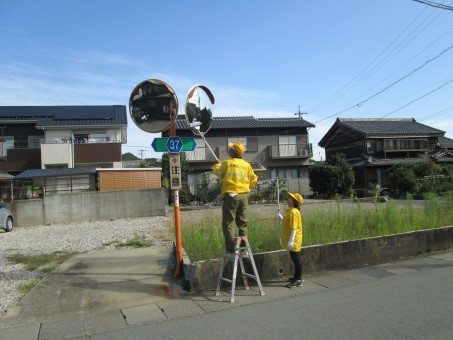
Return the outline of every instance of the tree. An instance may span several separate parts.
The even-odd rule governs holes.
[[[128,152],[123,154],[122,155],[122,160],[125,161],[135,160],[139,160],[141,159],[130,152]]]
[[[139,163],[138,167],[143,168],[148,168],[155,167],[157,165],[158,161],[156,158],[148,158],[144,160]]]
[[[354,173],[352,166],[348,164],[343,154],[336,154],[326,162],[314,162],[309,168],[309,176],[310,186],[315,196],[326,198],[330,198],[339,195],[343,197],[347,197],[351,196],[353,186],[355,182]]]

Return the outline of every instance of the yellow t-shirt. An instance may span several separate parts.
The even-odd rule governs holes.
[[[250,164],[245,160],[238,158],[231,158],[226,160],[221,163],[215,164],[212,172],[222,180],[222,185],[221,190],[222,194],[229,193],[237,194],[249,192],[251,187],[256,186],[257,178]]]
[[[294,245],[292,250],[297,252],[301,250],[302,246],[303,237],[302,226],[302,220],[300,211],[296,208],[288,208],[283,219],[282,226],[281,240],[283,249],[287,249],[287,246],[292,229],[296,231],[295,236]]]

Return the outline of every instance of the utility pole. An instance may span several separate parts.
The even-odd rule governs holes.
[[[140,149],[139,152],[141,160],[143,160],[143,155],[145,151],[144,149]]]
[[[300,119],[301,117],[302,119],[302,115],[307,114],[309,113],[305,112],[301,112],[300,106],[298,106],[298,112],[293,115],[298,115]]]

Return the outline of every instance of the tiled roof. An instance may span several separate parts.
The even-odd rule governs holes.
[[[103,106],[0,106],[0,120],[23,120],[32,119],[37,121],[37,126],[41,127],[56,126],[91,125],[127,125],[126,107],[123,105],[114,105],[108,106]]]
[[[339,123],[356,131],[367,135],[368,136],[379,135],[406,134],[410,134],[443,135],[445,132],[431,127],[417,122],[412,118],[404,119],[406,118],[398,119],[380,119],[382,118],[372,119],[369,118],[363,119],[338,118]]]
[[[386,136],[411,135],[436,136],[443,136],[445,132],[417,122],[414,118],[399,118],[395,119],[379,118],[338,118],[333,125],[320,141],[319,144],[322,148],[337,128],[344,127],[356,132],[364,137],[382,137]]]
[[[27,170],[23,172],[15,177],[17,180],[21,180],[39,178],[70,176],[89,174],[95,174],[97,170],[94,168],[65,168],[63,169],[35,169]]]
[[[438,163],[453,163],[453,152],[451,152],[447,150],[443,150],[431,155],[431,158],[435,160]]]
[[[232,116],[226,117],[213,117],[212,122],[211,129],[232,129],[255,128],[284,128],[288,127],[291,128],[314,127],[315,125],[301,118],[255,118],[252,116],[240,116],[236,117]],[[176,124],[177,130],[189,130],[189,127],[183,115],[179,115],[176,120]]]
[[[429,159],[427,158],[389,158],[383,159],[372,157],[368,157],[368,158],[357,162],[353,164],[354,167],[365,166],[363,165],[372,166],[387,166],[402,163],[420,163],[429,161]]]
[[[443,136],[439,136],[438,141],[438,143],[441,148],[448,149],[453,149],[453,139],[448,138]]]
[[[16,177],[5,172],[0,172],[0,180],[4,180],[9,181],[13,180]]]

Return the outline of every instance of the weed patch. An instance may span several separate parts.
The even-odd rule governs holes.
[[[23,264],[27,270],[31,271],[37,269],[39,269],[45,273],[48,273],[52,271],[59,265],[71,257],[78,253],[76,252],[55,252],[47,254],[27,255],[17,253],[6,257],[7,259],[15,263]]]
[[[107,246],[114,245],[116,249],[127,248],[143,248],[150,247],[154,245],[154,242],[143,235],[135,235],[135,236],[123,242],[115,240],[104,244],[102,245]]]
[[[398,205],[391,201],[385,204],[377,204],[372,208],[365,208],[359,203],[351,208],[345,209],[339,205],[330,209],[322,208],[304,211],[302,206],[303,226],[303,242],[305,246],[393,234],[445,226],[453,224],[453,203],[452,194],[447,197],[442,200],[427,200],[422,207],[415,206],[411,200],[407,200],[404,204]],[[220,257],[224,250],[224,242],[222,232],[219,226],[220,222],[212,224],[212,220],[198,220],[193,222],[186,220],[183,230],[183,244],[190,258],[195,261],[212,258]],[[280,249],[280,240],[281,222],[276,218],[272,218],[249,215],[248,220],[249,239],[254,252],[262,252]]]

